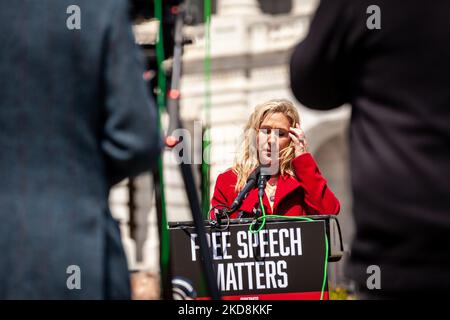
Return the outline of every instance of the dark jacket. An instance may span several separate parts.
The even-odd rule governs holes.
[[[143,63],[133,39],[126,0],[46,0],[34,1],[0,1],[0,256],[0,299],[72,299],[130,298],[128,271],[117,222],[112,218],[108,208],[109,186],[128,176],[137,174],[150,168],[160,149],[160,141],[155,114],[155,108],[148,95],[148,89],[142,79]],[[81,10],[81,30],[68,30],[66,22],[70,15],[65,12],[70,5],[78,5]],[[81,290],[69,290],[66,283],[76,283],[66,269],[72,265],[79,266],[81,273]]]
[[[273,211],[265,193],[262,201],[267,215],[271,214],[291,216],[299,216],[325,214],[338,214],[340,209],[340,203],[333,193],[328,187],[325,179],[321,174],[316,163],[311,154],[305,153],[292,160],[292,166],[295,173],[295,177],[286,175],[279,178],[275,195]],[[220,205],[230,206],[238,194],[235,190],[235,186],[237,181],[237,176],[231,168],[225,172],[219,175],[217,179],[213,196],[211,203],[213,207]],[[231,215],[231,218],[237,218],[239,212],[253,213],[253,208],[259,208],[258,190],[254,187],[248,194],[237,211]],[[214,218],[214,211],[211,211],[211,217]]]
[[[450,27],[450,2],[445,0],[432,1],[429,6],[418,0],[404,1],[381,0],[377,1],[322,0],[306,38],[293,52],[290,69],[292,90],[302,104],[315,109],[327,110],[349,102],[352,106],[350,141],[354,216],[356,224],[356,236],[352,248],[348,274],[365,287],[368,276],[367,266],[378,265],[381,270],[381,289],[387,292],[450,290],[450,251],[447,246],[450,228],[450,44],[448,40]],[[378,5],[381,10],[381,29],[368,29],[366,21],[373,13],[366,14],[369,5]]]

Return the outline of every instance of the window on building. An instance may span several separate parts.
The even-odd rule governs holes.
[[[292,0],[279,0],[275,1],[271,0],[258,0],[259,3],[261,8],[261,11],[266,14],[276,15],[281,14],[287,14],[291,12],[292,6]]]

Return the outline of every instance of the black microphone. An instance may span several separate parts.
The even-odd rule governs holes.
[[[267,182],[270,176],[261,174],[260,175],[258,179],[258,197],[261,198],[265,195],[264,194]]]
[[[239,192],[237,196],[231,205],[229,210],[228,213],[231,213],[237,210],[248,193],[248,192],[256,186],[258,177],[259,177],[260,173],[260,166],[259,166],[251,173],[247,180],[246,184],[243,189]]]

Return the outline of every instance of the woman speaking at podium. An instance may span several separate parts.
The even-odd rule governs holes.
[[[308,151],[304,133],[300,127],[300,121],[298,111],[290,101],[283,99],[269,101],[257,106],[245,126],[243,142],[235,160],[233,167],[218,176],[211,204],[218,209],[222,206],[230,207],[253,173],[262,168],[266,168],[271,172],[267,176],[262,203],[266,214],[270,214],[290,216],[299,216],[325,214],[338,214],[340,207],[339,201],[328,187],[326,182],[312,156]],[[235,212],[231,213],[230,218],[247,217],[252,217],[260,206],[258,188],[251,189]],[[214,218],[214,209],[210,217]]]

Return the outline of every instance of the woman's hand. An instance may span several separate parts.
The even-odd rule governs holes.
[[[305,135],[299,124],[297,124],[299,123],[295,124],[295,127],[291,127],[290,130],[289,136],[290,136],[293,142],[295,149],[295,157],[297,157],[307,152],[307,144]]]

